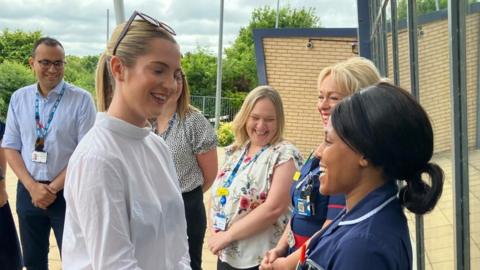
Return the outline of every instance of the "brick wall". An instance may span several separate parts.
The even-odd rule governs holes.
[[[323,140],[323,130],[319,115],[316,109],[317,93],[316,79],[321,69],[329,65],[346,59],[354,55],[351,48],[351,38],[325,37],[320,40],[313,40],[313,48],[307,48],[308,37],[264,37],[263,41],[267,82],[279,91],[284,102],[286,117],[286,131],[285,136],[301,150],[303,155],[307,155],[311,150]],[[435,139],[435,153],[450,150],[452,129],[449,62],[448,26],[447,19],[421,25],[421,33],[418,39],[419,73],[420,101],[429,114],[433,124]],[[476,120],[477,55],[480,42],[478,35],[478,28],[480,24],[480,13],[467,15],[467,68],[468,136],[471,147],[475,144]],[[408,32],[402,28],[399,32],[400,83],[406,90],[410,89],[410,80],[408,44]],[[393,79],[391,63],[391,44],[388,38],[389,70],[389,77]]]
[[[419,78],[420,102],[428,113],[432,121],[434,130],[435,152],[449,151],[452,143],[452,111],[450,81],[449,47],[448,30],[448,23],[447,19],[421,25],[418,36]],[[467,15],[467,29],[466,33],[467,45],[467,74],[466,72],[467,85],[468,137],[470,147],[475,145],[476,120],[477,79],[477,63],[478,45],[480,42],[478,35],[478,27],[480,27],[480,13]],[[410,90],[410,80],[408,44],[408,32],[404,29],[399,32],[400,85],[405,89]],[[391,53],[391,40],[388,38],[389,66],[389,77],[393,78],[392,60]]]
[[[316,108],[318,95],[317,86],[317,78],[320,71],[325,67],[353,56],[351,45],[352,38],[341,38],[331,37],[312,41],[313,47],[307,48],[308,37],[281,38],[274,37],[263,39],[267,82],[281,93],[286,116],[286,124],[285,137],[299,148],[305,157],[317,145],[323,140],[323,131],[320,116]]]

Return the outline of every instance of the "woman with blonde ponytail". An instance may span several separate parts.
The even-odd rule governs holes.
[[[99,113],[94,126],[79,144],[69,162],[64,195],[67,203],[62,264],[65,269],[190,269],[187,242],[185,217],[181,194],[170,153],[164,141],[150,131],[151,127],[145,127],[149,119],[155,118],[165,110],[167,100],[174,94],[181,79],[180,56],[179,47],[172,36],[176,34],[169,26],[143,13],[134,12],[127,22],[117,27],[105,51],[99,59],[96,84],[98,109],[107,112]]]

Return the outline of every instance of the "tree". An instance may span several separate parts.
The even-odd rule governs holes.
[[[65,74],[64,76],[66,81],[87,90],[95,97],[95,75],[96,67],[98,60],[99,56],[86,56],[82,57],[74,56],[66,56]]]
[[[7,114],[9,101],[12,94],[16,90],[24,86],[29,85],[35,82],[35,79],[33,73],[29,68],[18,62],[14,62],[7,60],[0,64],[0,119],[5,120]]]
[[[216,57],[210,52],[207,49],[199,47],[194,53],[187,52],[182,60],[182,67],[187,77],[189,83],[190,89],[192,95],[211,96],[215,96],[216,74]]]
[[[252,13],[248,27],[241,28],[239,35],[230,48],[225,49],[226,57],[224,62],[223,83],[222,85],[223,89],[233,92],[241,91],[248,92],[258,84],[253,37],[253,29],[262,28],[274,28],[275,25],[276,11],[268,6],[255,9]],[[314,13],[315,9],[311,8],[293,9],[289,7],[285,7],[279,10],[279,28],[311,28],[319,26],[319,19]]]
[[[31,55],[34,43],[37,40],[41,37],[41,31],[27,32],[19,30],[12,32],[5,28],[0,35],[0,64],[6,61],[18,62],[24,64],[22,65],[28,66],[28,60]]]

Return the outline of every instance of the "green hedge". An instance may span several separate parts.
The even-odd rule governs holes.
[[[232,124],[231,122],[227,122],[225,123],[220,123],[220,125],[217,131],[217,135],[219,146],[223,146],[221,147],[227,146],[233,143],[234,139],[234,136],[232,128]]]
[[[11,96],[13,92],[20,88],[35,83],[35,78],[31,70],[27,67],[20,63],[8,61],[4,61],[4,62],[0,64],[0,119],[4,121],[7,115],[9,101]]]

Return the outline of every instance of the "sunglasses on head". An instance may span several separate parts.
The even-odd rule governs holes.
[[[141,17],[140,18],[154,26],[155,26],[166,31],[170,34],[172,35],[176,35],[175,31],[168,25],[164,23],[159,21],[152,17],[146,14],[136,11],[135,10],[125,25],[116,42],[115,46],[114,46],[112,55],[115,55],[118,47],[121,42],[126,35],[131,25],[137,16]]]

